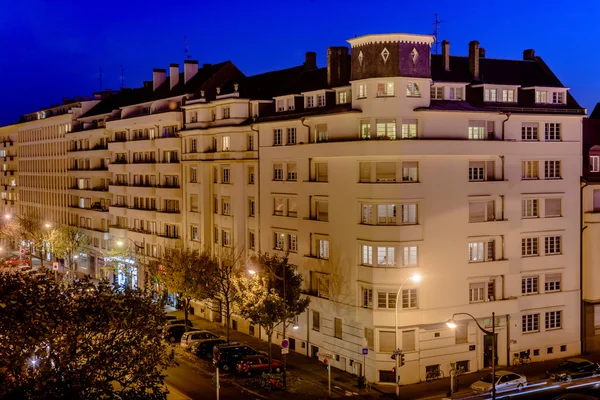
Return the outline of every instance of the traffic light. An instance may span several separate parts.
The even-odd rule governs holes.
[[[400,355],[400,366],[404,366],[405,364],[405,356],[402,352]]]
[[[396,369],[394,366],[392,369],[392,372],[395,376]]]

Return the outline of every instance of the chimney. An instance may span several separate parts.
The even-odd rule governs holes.
[[[185,60],[184,63],[184,82],[186,85],[188,81],[194,76],[195,76],[198,70],[198,61],[196,60]]]
[[[329,47],[327,53],[327,78],[329,87],[334,87],[346,85],[349,83],[350,73],[350,65],[348,53],[348,48],[344,46],[338,47]]]
[[[535,58],[535,50],[533,49],[527,49],[523,51],[523,60],[534,60]]]
[[[316,61],[316,52],[306,52],[304,66],[304,71],[308,71],[313,70],[317,68]]]
[[[166,69],[162,69],[157,68],[153,69],[153,91],[157,91],[155,90],[166,81]]]
[[[479,50],[479,41],[471,41],[469,44],[469,68],[474,80],[477,81],[480,79],[479,62],[480,55]]]
[[[172,90],[174,86],[176,86],[179,82],[179,64],[170,64],[170,89]]]
[[[442,55],[444,66],[444,70],[446,71],[450,71],[450,42],[447,40],[443,40],[442,43]]]
[[[484,48],[480,48],[479,51],[479,57],[481,58],[485,58],[486,52]]]

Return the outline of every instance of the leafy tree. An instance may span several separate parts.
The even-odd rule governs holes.
[[[272,335],[277,325],[283,323],[286,327],[294,317],[304,312],[310,303],[310,299],[302,295],[301,291],[303,279],[301,274],[296,273],[296,267],[290,264],[287,254],[281,256],[276,254],[272,255],[266,253],[258,256],[255,263],[259,268],[251,277],[241,276],[235,280],[236,288],[240,294],[237,304],[237,311],[240,315],[263,328],[268,337],[269,351],[269,366],[271,359],[271,351]]]
[[[52,244],[55,256],[64,259],[65,261],[68,273],[67,277],[69,282],[73,282],[75,277],[75,265],[74,261],[77,254],[91,244],[89,237],[81,230],[76,227],[65,225],[61,225],[55,231]]]
[[[32,255],[39,254],[41,265],[43,269],[43,261],[48,253],[49,247],[54,238],[55,230],[49,225],[36,216],[16,216],[4,220],[0,227],[0,237],[6,238],[12,241],[25,241],[27,244]]]
[[[211,292],[208,287],[211,283],[210,275],[212,271],[216,270],[215,261],[213,257],[207,252],[188,247],[179,247],[175,248],[165,248],[165,253],[161,260],[162,266],[158,275],[159,282],[163,284],[168,291],[178,294],[184,313],[184,318],[187,326],[190,305],[191,299],[200,300],[211,298]]]
[[[163,370],[174,364],[172,355],[168,353],[158,334],[165,321],[162,304],[154,302],[149,294],[140,290],[120,289],[103,282],[96,287],[86,280],[77,280],[65,288],[47,276],[37,277],[30,274],[0,273],[0,383],[0,399],[166,399]]]

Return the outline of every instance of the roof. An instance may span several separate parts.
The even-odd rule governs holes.
[[[599,119],[600,117],[600,102],[598,103],[597,103],[589,117],[591,119]]]
[[[415,111],[433,110],[436,111],[470,111],[479,112],[483,111],[488,112],[490,111],[482,108],[475,107],[470,104],[466,101],[444,100],[430,100],[430,107],[420,107],[415,109]]]

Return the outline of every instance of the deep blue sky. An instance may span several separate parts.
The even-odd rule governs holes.
[[[410,2],[394,0],[373,1],[355,0],[306,0],[302,1],[262,0],[197,1],[111,0],[74,2],[70,0],[0,0],[0,125],[15,122],[20,115],[60,101],[64,97],[89,95],[100,88],[99,69],[103,68],[103,88],[120,88],[120,65],[125,67],[125,87],[141,86],[143,80],[151,80],[153,68],[167,68],[170,63],[184,64],[184,37],[188,36],[190,54],[202,64],[231,60],[247,75],[302,64],[305,51],[316,51],[318,66],[325,66],[327,46],[344,45],[347,38],[370,33],[404,32],[429,34],[433,32],[434,12],[446,23],[440,25],[440,39],[451,40],[451,54],[466,55],[469,40],[478,39],[487,52],[487,57],[521,59],[523,49],[534,47],[581,104],[591,110],[600,97],[598,26],[600,1],[547,1],[513,0],[493,1],[435,0]]]

